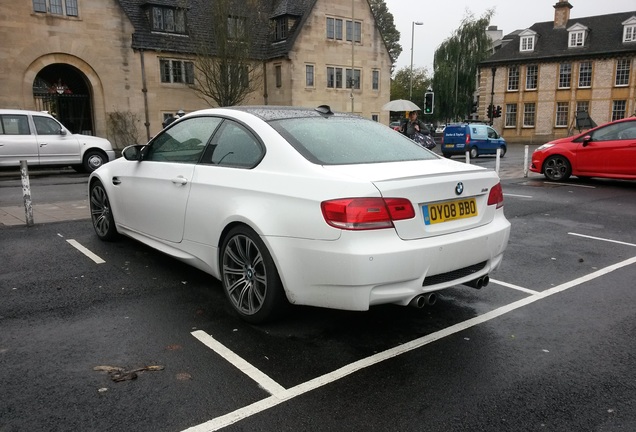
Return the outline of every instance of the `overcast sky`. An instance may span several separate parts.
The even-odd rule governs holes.
[[[396,27],[401,36],[400,43],[403,50],[396,64],[396,70],[406,66],[410,68],[411,58],[411,43],[412,21],[422,21],[424,25],[414,27],[413,67],[426,67],[432,75],[433,67],[434,53],[438,46],[458,28],[462,20],[471,11],[476,18],[481,16],[489,9],[494,9],[494,15],[491,21],[504,35],[519,29],[525,29],[538,22],[552,21],[554,17],[554,5],[558,0],[432,0],[384,0],[388,8],[393,15]],[[636,11],[636,2],[632,0],[569,0],[573,7],[570,11],[570,19],[590,16],[632,11]]]

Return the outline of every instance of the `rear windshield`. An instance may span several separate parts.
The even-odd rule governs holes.
[[[387,126],[374,121],[353,117],[315,117],[311,118],[297,118],[276,120],[270,123],[295,149],[311,162],[322,165],[334,165],[376,163],[433,159],[438,158],[436,154],[424,148]]]

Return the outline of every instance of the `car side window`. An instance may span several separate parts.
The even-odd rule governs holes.
[[[233,167],[250,168],[256,165],[261,159],[264,153],[262,148],[259,142],[250,131],[234,121],[225,120],[214,137],[210,147],[204,158],[204,162],[216,165]]]
[[[180,121],[159,134],[149,145],[144,151],[144,160],[186,163],[198,163],[213,133],[221,122],[221,119],[216,117],[194,117]]]
[[[623,140],[632,139],[636,138],[636,122],[632,121],[623,122],[612,124],[594,131],[591,136],[593,141],[600,141]]]
[[[28,123],[28,119],[26,115],[8,115],[1,115],[0,118],[0,134],[9,135],[30,135],[30,131]]]
[[[33,120],[35,125],[36,131],[38,135],[59,135],[62,127],[57,121],[48,117],[40,116],[33,116]]]
[[[493,139],[498,139],[499,137],[498,133],[493,129],[489,127],[487,128],[488,138]]]

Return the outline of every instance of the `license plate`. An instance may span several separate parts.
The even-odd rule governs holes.
[[[445,148],[450,148],[454,147],[454,144],[447,144],[446,143]]]
[[[475,198],[468,198],[470,199],[456,200],[430,204],[422,206],[425,224],[430,225],[455,220],[477,216],[478,214]]]

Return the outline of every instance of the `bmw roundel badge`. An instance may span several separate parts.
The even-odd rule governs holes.
[[[464,186],[462,182],[458,182],[458,183],[455,188],[455,192],[457,195],[461,195],[462,194],[464,190]]]

